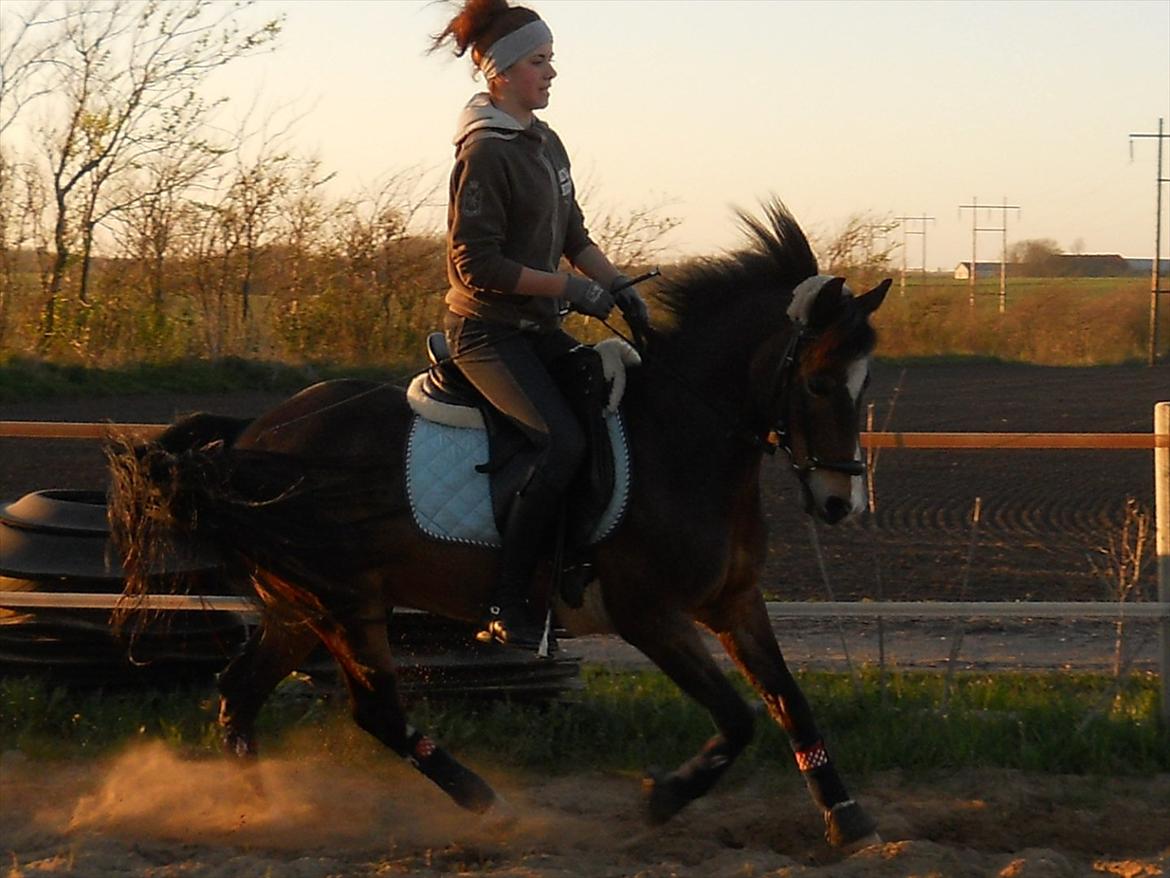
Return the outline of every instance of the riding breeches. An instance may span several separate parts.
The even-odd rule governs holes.
[[[550,374],[550,365],[579,345],[573,337],[558,329],[551,332],[532,332],[448,313],[445,320],[445,333],[452,356],[465,376],[490,403],[518,427],[532,444],[536,458],[533,471],[548,488],[557,493],[564,492],[585,455],[586,441],[583,428]]]

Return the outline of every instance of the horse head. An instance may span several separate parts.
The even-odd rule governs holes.
[[[801,484],[805,510],[832,525],[866,509],[865,465],[860,446],[860,412],[863,393],[869,382],[869,357],[877,338],[868,318],[882,303],[891,283],[888,278],[861,296],[855,296],[842,278],[814,275],[796,286],[787,312],[791,325],[776,379],[774,442],[787,453]]]

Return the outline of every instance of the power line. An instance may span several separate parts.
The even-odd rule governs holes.
[[[1006,310],[1006,298],[1007,212],[1010,210],[1021,211],[1019,206],[1007,204],[1007,198],[1003,197],[1003,204],[999,206],[980,205],[974,196],[970,205],[959,205],[960,215],[963,209],[972,210],[972,255],[969,279],[969,305],[974,308],[975,298],[975,286],[977,271],[977,233],[989,231],[1000,232],[1002,237],[999,302],[999,311],[1002,315]],[[1001,211],[1001,225],[980,227],[977,223],[978,209],[981,206],[990,211],[997,210]]]
[[[935,221],[935,218],[924,214],[917,216],[901,216],[893,218],[902,225],[903,233],[902,256],[902,265],[900,283],[900,295],[904,296],[905,292],[907,268],[907,235],[921,235],[921,250],[922,256],[921,269],[924,285],[927,271],[927,262],[926,258],[927,246],[927,237],[926,223]],[[919,222],[922,226],[918,229],[908,229],[906,223]]]
[[[1160,288],[1161,237],[1162,202],[1162,185],[1170,180],[1162,176],[1163,143],[1170,135],[1163,133],[1164,119],[1158,118],[1158,133],[1130,133],[1130,152],[1132,161],[1133,142],[1134,138],[1157,138],[1157,144],[1155,235],[1155,250],[1151,276],[1151,299],[1149,329],[1148,366],[1154,366],[1158,359],[1158,305],[1159,295],[1170,292]]]

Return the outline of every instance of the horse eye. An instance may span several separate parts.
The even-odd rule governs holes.
[[[833,391],[835,386],[833,380],[825,376],[812,376],[807,380],[806,385],[808,391],[812,396],[822,397],[830,395]]]

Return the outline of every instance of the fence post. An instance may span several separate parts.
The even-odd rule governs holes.
[[[1155,542],[1158,585],[1158,601],[1164,604],[1170,601],[1170,447],[1162,444],[1154,448],[1155,510],[1156,538]],[[1163,615],[1159,624],[1160,659],[1159,663],[1161,704],[1160,711],[1164,721],[1170,724],[1170,616]],[[1170,402],[1160,402],[1155,405],[1154,420],[1155,436],[1162,438],[1163,442],[1170,437]]]

